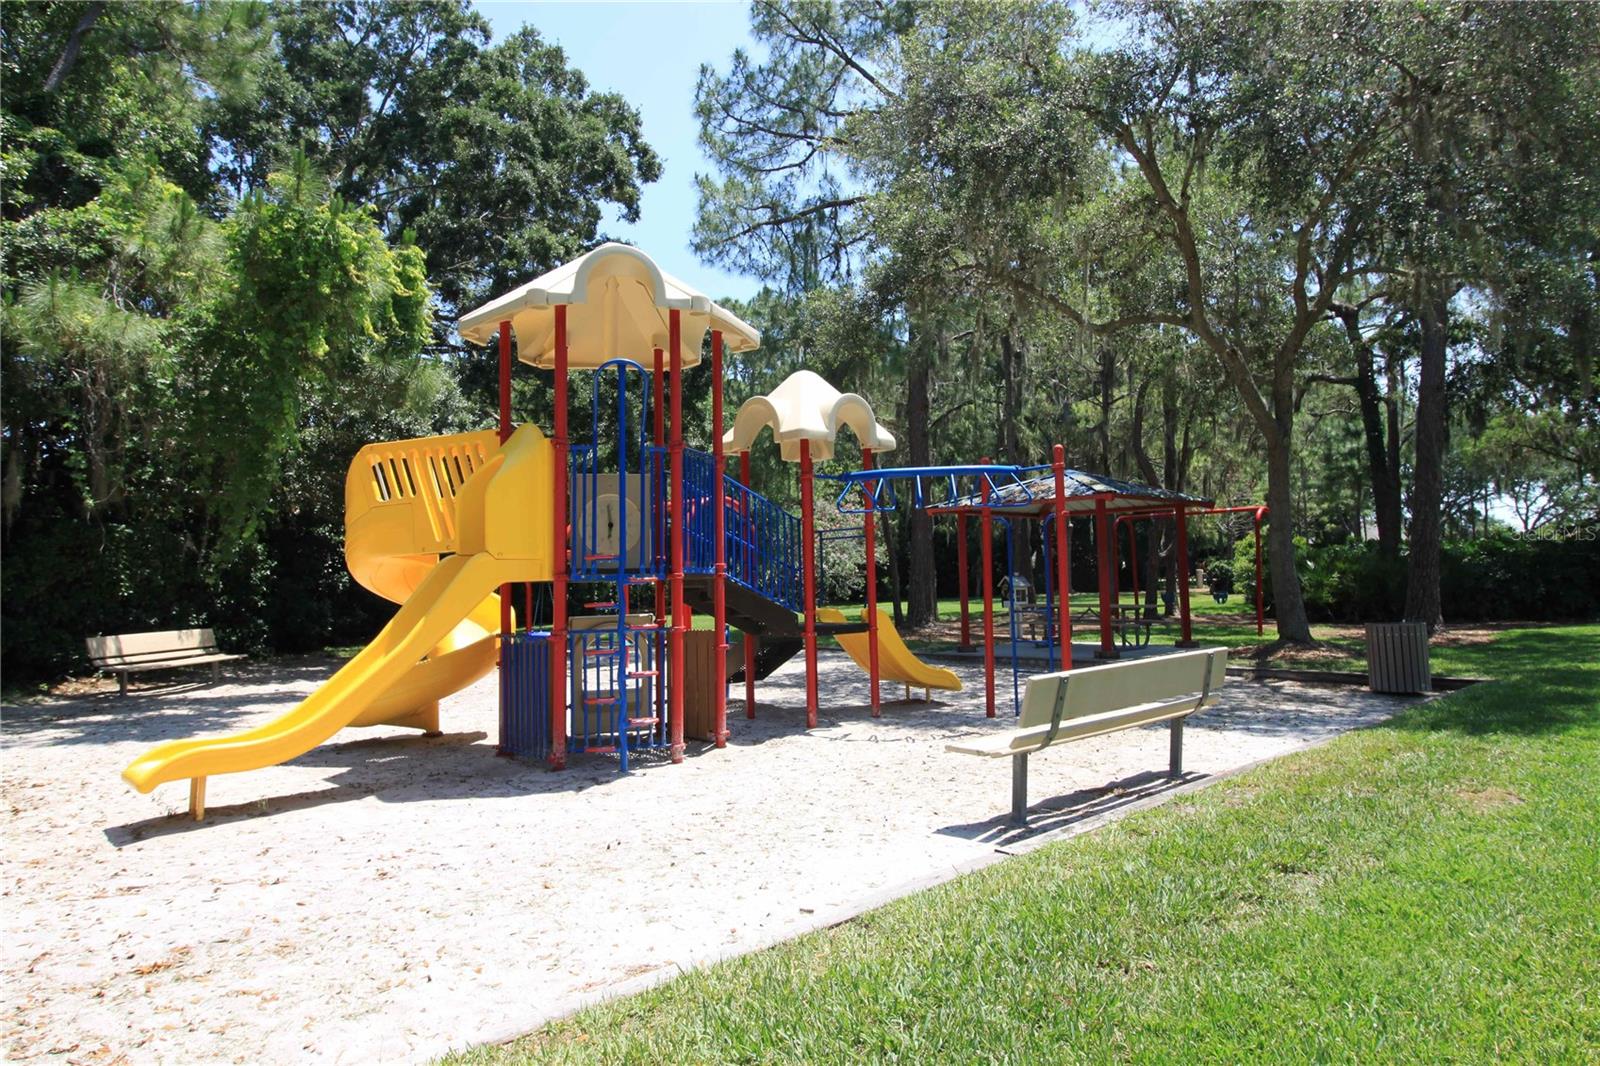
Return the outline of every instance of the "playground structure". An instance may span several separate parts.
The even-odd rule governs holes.
[[[1070,518],[1092,513],[1100,568],[1100,654],[1115,658],[1110,520],[1172,515],[1178,530],[1178,570],[1187,575],[1184,515],[1209,508],[1209,501],[1065,469],[1059,445],[1051,467],[976,465],[879,469],[877,459],[897,444],[863,397],[838,391],[811,371],[796,371],[769,395],[747,398],[724,433],[723,355],[758,349],[760,333],[629,246],[606,244],[464,315],[457,327],[466,341],[498,347],[500,396],[498,429],[368,445],[354,458],[346,482],[347,562],[359,584],[401,606],[376,639],[289,714],[243,734],[164,743],[134,760],[123,775],[139,791],[187,778],[193,815],[203,816],[206,777],[268,766],[296,757],[347,726],[397,725],[437,732],[440,700],[499,667],[499,751],[563,767],[573,755],[613,756],[624,772],[634,752],[663,750],[674,764],[685,756],[686,699],[708,700],[709,740],[726,746],[728,683],[743,680],[747,718],[756,714],[755,683],[803,651],[807,729],[818,724],[818,641],[831,635],[869,676],[871,714],[881,714],[881,681],[930,690],[959,690],[957,676],[915,657],[876,602],[876,512],[907,505],[957,517],[965,639],[967,572],[965,523],[975,515],[982,524],[986,713],[995,716],[994,525],[1035,518],[1046,532],[1045,642],[1063,671],[1072,664],[1068,546]],[[862,516],[868,602],[858,621],[817,603],[816,480],[839,484],[838,511]],[[750,486],[750,451],[764,429],[799,471],[800,515],[791,514]],[[550,371],[554,402],[551,432],[511,422],[513,362]],[[708,355],[712,410],[708,452],[685,445],[683,382]],[[813,464],[833,457],[838,431],[847,426],[861,447],[860,471],[818,475]],[[589,370],[588,431],[573,439],[572,372]],[[1014,702],[1018,699],[1016,559],[1008,560]],[[1182,642],[1190,644],[1187,581],[1180,581]],[[742,632],[741,662],[729,662],[729,628]],[[711,630],[694,632],[692,613],[710,615]]]

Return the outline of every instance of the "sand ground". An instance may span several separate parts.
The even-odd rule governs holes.
[[[120,699],[111,692],[4,709],[3,797],[7,808],[1,869],[5,1055],[20,1062],[408,1062],[527,1030],[580,1004],[833,922],[863,908],[1171,793],[1162,726],[1073,744],[1031,760],[1034,825],[1026,836],[1007,825],[1008,764],[945,753],[946,740],[1008,726],[982,717],[981,666],[957,664],[968,688],[930,703],[889,703],[878,721],[866,714],[867,680],[840,653],[823,653],[821,727],[804,734],[802,674],[796,660],[760,686],[758,718],[748,722],[732,699],[728,750],[693,744],[683,766],[644,756],[626,777],[604,756],[577,757],[563,774],[494,755],[494,676],[444,702],[442,737],[426,738],[389,728],[349,732],[282,767],[210,779],[206,822],[187,820],[182,782],[141,797],[119,780],[120,768],[159,740],[243,729],[289,709],[334,669],[327,659],[251,664],[218,686],[187,681]],[[1230,681],[1221,705],[1190,722],[1185,749],[1190,781],[1215,776],[1391,716],[1407,701],[1329,686]],[[1001,707],[1008,710],[1009,673],[1002,672]]]

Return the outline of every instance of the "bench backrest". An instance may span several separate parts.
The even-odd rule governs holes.
[[[212,628],[200,628],[170,631],[158,631],[86,638],[87,652],[92,662],[98,666],[133,665],[152,662],[162,662],[217,653],[218,649]]]
[[[1022,728],[1050,725],[1061,683],[1067,684],[1061,719],[1065,720],[1184,697],[1206,691],[1217,694],[1225,681],[1227,648],[1190,650],[1138,659],[1077,668],[1070,671],[1038,675],[1028,680],[1018,725]]]

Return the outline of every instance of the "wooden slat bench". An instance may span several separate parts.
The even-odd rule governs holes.
[[[1186,651],[1035,676],[1028,680],[1017,728],[1003,733],[946,745],[948,751],[992,758],[1010,757],[1013,769],[1011,821],[1026,822],[1028,755],[1055,745],[1163,721],[1170,722],[1169,774],[1182,775],[1182,728],[1187,716],[1216,703],[1226,675],[1227,648]]]
[[[241,654],[224,653],[219,649],[212,628],[160,631],[85,638],[88,655],[95,669],[116,673],[119,681],[119,693],[126,696],[128,674],[136,672],[177,669],[207,664],[211,664],[214,681],[220,676],[220,663],[246,658]]]

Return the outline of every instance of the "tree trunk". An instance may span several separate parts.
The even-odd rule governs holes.
[[[918,628],[935,622],[937,614],[937,575],[934,561],[932,520],[923,508],[912,508],[908,517],[910,569],[907,611],[909,628]],[[912,338],[905,410],[909,464],[913,466],[931,466],[930,417],[930,378],[929,337],[922,331],[922,336]],[[935,341],[942,349],[946,342],[941,327]],[[899,588],[896,592],[896,619],[899,623]]]
[[[1097,431],[1097,436],[1100,449],[1100,473],[1111,474],[1111,446],[1109,429],[1114,401],[1114,389],[1116,377],[1115,353],[1111,345],[1102,343],[1099,350],[1100,364],[1098,380],[1099,388],[1100,419]]]
[[[1020,422],[1023,404],[1025,357],[1025,347],[1021,342],[1014,340],[1012,330],[1008,328],[1000,337],[1002,360],[1003,398],[1004,407],[1000,421],[1002,455],[1009,464],[1020,465],[1025,462],[1020,439]]]
[[[1440,556],[1442,529],[1443,458],[1446,441],[1446,366],[1448,315],[1448,296],[1444,282],[1429,275],[1420,284],[1418,315],[1422,334],[1419,368],[1415,439],[1415,459],[1412,480],[1410,542],[1405,620],[1427,623],[1431,632],[1442,621],[1440,590]]]
[[[105,0],[97,0],[87,4],[81,9],[82,13],[65,46],[42,87],[42,91],[47,94],[55,93],[77,63],[84,38],[106,8]]]
[[[1293,543],[1293,491],[1290,447],[1285,436],[1267,443],[1268,473],[1267,501],[1271,517],[1267,533],[1268,554],[1278,635],[1281,639],[1301,643],[1310,643],[1312,639],[1301,585],[1295,565],[1295,547]]]
[[[1398,459],[1391,465],[1383,421],[1384,400],[1377,383],[1374,350],[1361,333],[1357,308],[1339,306],[1336,310],[1344,324],[1356,363],[1355,388],[1358,396],[1369,477],[1377,526],[1380,551],[1389,559],[1399,558],[1402,532],[1401,487],[1398,480]]]

